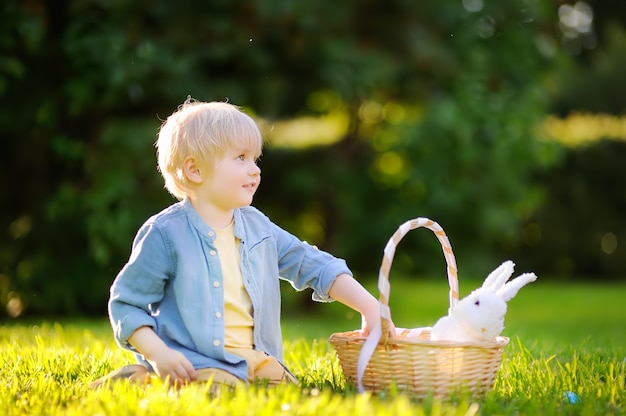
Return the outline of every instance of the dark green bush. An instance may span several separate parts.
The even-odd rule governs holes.
[[[604,140],[591,145],[569,149],[559,164],[538,175],[535,182],[545,189],[546,199],[540,208],[526,223],[524,229],[524,243],[521,255],[523,265],[541,270],[547,275],[593,279],[616,280],[626,278],[626,224],[624,217],[626,210],[626,171],[623,167],[623,162],[626,158],[626,141]]]

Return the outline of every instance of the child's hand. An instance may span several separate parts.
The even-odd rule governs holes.
[[[362,327],[361,331],[364,336],[368,336],[372,331],[375,327],[381,323],[380,311],[378,302],[376,302],[376,307],[370,306],[363,312],[362,317]],[[388,337],[394,338],[396,335],[396,331],[394,323],[390,321],[388,332]]]
[[[147,360],[160,378],[164,380],[168,379],[171,384],[177,383],[184,384],[189,381],[194,381],[196,378],[196,373],[194,367],[189,361],[181,352],[170,349],[156,334],[150,327],[144,326],[137,329],[129,338],[129,343],[135,347]]]
[[[170,384],[174,384],[176,383],[183,384],[196,379],[196,373],[194,368],[187,358],[181,352],[167,348],[162,348],[154,352],[151,356],[146,358],[153,368],[158,376],[163,380],[169,380]]]
[[[339,301],[362,314],[362,331],[365,336],[369,335],[374,328],[381,322],[379,301],[364,288],[351,276],[347,274],[340,274],[336,279],[330,289],[329,293],[332,298]],[[395,337],[395,326],[391,321],[388,334],[391,337]]]

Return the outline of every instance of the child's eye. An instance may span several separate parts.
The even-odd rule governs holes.
[[[244,161],[245,159],[245,154],[240,154],[242,155],[237,156],[237,160],[239,160]]]

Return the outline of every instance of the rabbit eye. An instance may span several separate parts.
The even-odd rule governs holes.
[[[481,305],[480,304],[480,301],[478,300],[477,300],[473,303],[477,306]]]

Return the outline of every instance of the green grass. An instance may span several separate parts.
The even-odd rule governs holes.
[[[428,415],[504,414],[593,415],[626,414],[626,285],[596,285],[543,283],[539,281],[524,289],[510,302],[504,335],[511,337],[511,343],[506,347],[494,389],[483,397],[473,398],[462,394],[446,400],[430,398],[416,399],[400,393],[357,395],[352,385],[347,387],[332,347],[325,341],[332,332],[351,330],[359,327],[359,318],[339,304],[315,305],[306,316],[288,313],[284,323],[286,362],[301,382],[301,386],[283,386],[271,389],[255,386],[224,392],[217,396],[210,393],[207,386],[188,386],[176,391],[158,383],[146,388],[119,383],[108,389],[93,391],[87,389],[86,383],[130,361],[129,355],[115,347],[107,321],[74,321],[62,323],[14,323],[0,327],[0,415],[166,415],[178,414],[201,415],[274,415],[392,415],[401,414]],[[430,325],[446,310],[446,288],[440,282],[425,281],[392,281],[391,308],[397,326],[410,327]],[[301,301],[300,294],[286,296],[285,307]],[[571,404],[564,396],[569,390],[579,397],[578,403]],[[462,283],[461,292],[465,294],[476,285]]]

